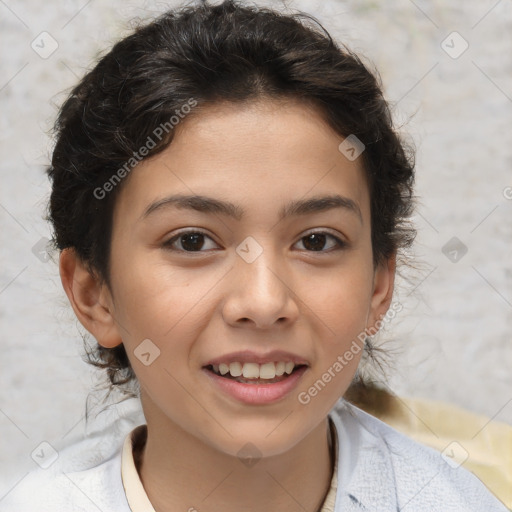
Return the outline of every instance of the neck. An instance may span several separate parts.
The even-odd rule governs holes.
[[[266,512],[271,509],[289,512],[319,511],[330,486],[334,462],[331,455],[328,420],[325,419],[299,443],[283,454],[263,458],[246,465],[238,458],[221,452],[207,445],[174,424],[164,428],[148,423],[147,443],[141,449],[138,469],[140,477],[149,499],[157,512],[169,512],[177,510],[219,512],[228,512],[249,509],[253,512]]]

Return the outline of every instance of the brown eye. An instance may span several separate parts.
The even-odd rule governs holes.
[[[201,250],[205,245],[205,239],[213,240],[207,235],[200,231],[185,231],[187,232],[182,232],[168,240],[164,245],[165,247],[175,251],[188,252],[206,252]],[[182,247],[175,248],[176,243],[177,244]]]
[[[307,251],[322,252],[330,252],[330,250],[324,250],[326,240],[330,239],[334,240],[334,245],[329,248],[335,250],[336,248],[340,249],[348,245],[337,237],[331,234],[323,232],[313,232],[301,238],[302,243]]]

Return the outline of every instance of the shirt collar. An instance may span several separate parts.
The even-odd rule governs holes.
[[[329,415],[332,419],[336,428],[339,440],[337,457],[340,461],[340,467],[338,473],[338,486],[336,494],[336,504],[334,512],[343,511],[365,511],[378,509],[384,511],[397,509],[396,485],[393,467],[387,445],[361,422],[360,416],[367,414],[341,398]]]
[[[149,500],[139,476],[134,460],[133,453],[133,449],[136,444],[140,442],[144,442],[147,435],[147,425],[143,424],[138,426],[127,435],[124,441],[121,458],[121,474],[124,489],[129,506],[132,512],[155,512],[154,508]]]

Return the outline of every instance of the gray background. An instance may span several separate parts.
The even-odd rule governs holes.
[[[398,125],[417,145],[417,195],[421,197],[414,221],[419,233],[412,257],[416,270],[407,270],[398,283],[396,297],[405,309],[384,329],[381,341],[391,340],[386,346],[396,351],[389,385],[398,395],[446,401],[512,424],[512,218],[512,148],[511,133],[512,101],[512,2],[491,0],[451,3],[435,1],[325,1],[306,0],[285,2],[289,9],[302,9],[316,16],[334,36],[375,63],[380,73]],[[44,172],[52,146],[48,133],[64,94],[106,49],[130,30],[129,19],[150,17],[178,2],[92,1],[0,1],[0,6],[0,40],[2,71],[0,78],[1,123],[0,196],[0,312],[1,330],[0,387],[0,496],[4,495],[35,464],[29,455],[44,440],[58,447],[84,435],[84,403],[99,375],[81,360],[82,344],[77,322],[61,287],[56,261],[37,253],[51,233],[43,218],[50,187]],[[127,412],[113,408],[94,419],[99,425]],[[40,56],[54,45],[45,30],[58,45],[53,54]],[[138,422],[136,399],[129,407]],[[281,1],[254,3],[281,6]]]

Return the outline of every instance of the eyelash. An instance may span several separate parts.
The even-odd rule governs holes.
[[[182,236],[189,234],[199,234],[204,236],[213,240],[206,232],[196,229],[192,230],[187,230],[180,232],[165,242],[163,243],[163,247],[171,251],[191,254],[208,252],[203,250],[195,251],[188,251],[180,249],[176,249],[172,247],[175,241],[179,241]],[[317,234],[326,235],[335,240],[337,246],[328,250],[312,251],[305,250],[310,253],[317,253],[322,254],[329,253],[333,251],[345,249],[348,245],[347,243],[331,233],[324,231],[312,231],[302,236],[299,241],[313,234]]]

